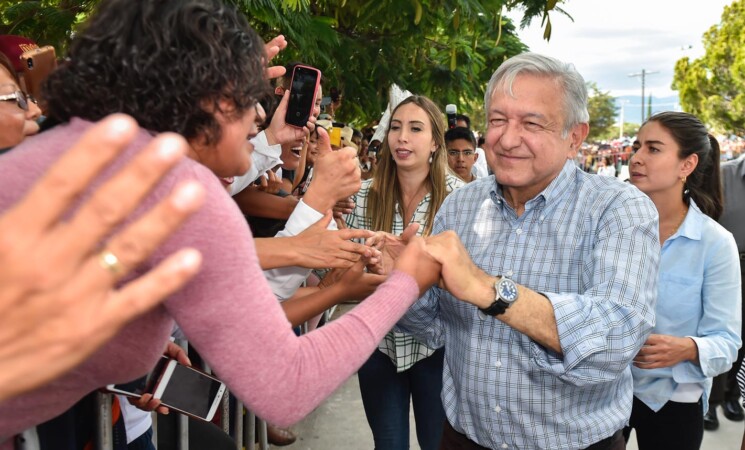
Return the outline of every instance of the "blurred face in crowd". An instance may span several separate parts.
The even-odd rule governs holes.
[[[323,90],[321,85],[319,84],[314,103],[314,111],[313,109],[312,115],[317,118],[320,114],[323,95]]]
[[[447,147],[448,163],[449,167],[462,179],[467,182],[472,181],[473,176],[471,171],[474,164],[478,158],[478,154],[476,154],[475,149],[471,142],[465,139],[455,139],[446,143]]]
[[[424,109],[413,103],[408,103],[399,107],[392,117],[387,137],[392,156],[397,165],[401,169],[409,168],[414,169],[429,166],[429,159],[436,149],[436,144],[433,137],[432,128],[429,117]]]
[[[6,99],[0,102],[0,137],[0,148],[5,148],[12,147],[18,144],[26,137],[35,134],[39,132],[39,126],[36,121],[40,116],[41,112],[37,105],[22,94],[20,88],[5,67],[0,66],[0,96],[7,97]]]
[[[561,171],[566,161],[574,157],[589,128],[586,123],[575,125],[563,138],[564,116],[563,90],[555,80],[530,74],[519,74],[514,81],[511,95],[500,85],[492,93],[484,148],[489,166],[496,175],[497,180],[512,198],[529,199],[539,194]]]
[[[258,103],[253,107],[247,108],[242,115],[234,116],[231,112],[231,108],[227,105],[222,105],[223,112],[215,111],[215,117],[220,125],[222,134],[218,142],[208,146],[202,143],[197,139],[191,143],[192,150],[191,156],[209,169],[219,177],[224,184],[228,185],[233,182],[233,177],[245,174],[251,166],[251,155],[254,146],[248,141],[258,133],[258,126],[263,122],[265,115],[261,107]]]
[[[306,158],[308,165],[313,165],[318,154],[318,140],[317,133],[311,133],[308,139],[307,155]]]
[[[695,153],[682,161],[679,156],[680,148],[666,128],[656,121],[647,122],[639,131],[638,138],[634,145],[637,149],[630,161],[630,182],[647,195],[652,195],[672,189],[682,190],[681,178],[689,174],[697,164],[698,157]]]
[[[280,158],[281,158],[283,164],[281,166],[283,170],[296,170],[299,166],[301,158],[302,146],[299,147],[291,143],[289,144],[282,144],[282,150]]]

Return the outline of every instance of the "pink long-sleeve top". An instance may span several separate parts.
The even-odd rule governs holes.
[[[361,366],[387,332],[418,296],[418,288],[413,278],[401,272],[394,272],[374,294],[346,315],[305,336],[297,338],[262,274],[251,235],[243,217],[216,177],[205,167],[192,160],[185,160],[172,170],[147,198],[133,216],[137,216],[166,195],[179,180],[197,179],[206,187],[207,195],[204,207],[184,224],[138,271],[143,272],[177,249],[189,246],[199,249],[203,256],[202,270],[189,284],[159,307],[125,327],[122,332],[80,366],[48,385],[0,404],[0,449],[10,444],[6,437],[58,415],[86,394],[107,384],[133,380],[148,372],[162,352],[175,320],[193,345],[236,396],[260,416],[278,425],[292,424],[306,415]],[[4,210],[20,198],[51,164],[92,125],[88,122],[76,119],[67,124],[38,135],[0,158],[0,210]],[[94,185],[107,178],[153,138],[143,130],[130,147]]]

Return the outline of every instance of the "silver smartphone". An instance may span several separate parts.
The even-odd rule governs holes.
[[[220,380],[194,368],[180,364],[176,360],[163,356],[152,371],[147,375],[131,382],[106,386],[106,391],[131,397],[139,397],[146,393],[152,393],[154,398],[159,399],[162,405],[174,410],[192,417],[207,421],[212,421],[227,387]]]
[[[203,372],[188,366],[183,365],[172,359],[167,362],[161,375],[154,385],[153,398],[159,399],[164,406],[189,416],[207,421],[211,421],[219,407],[226,388],[225,384],[216,378]]]

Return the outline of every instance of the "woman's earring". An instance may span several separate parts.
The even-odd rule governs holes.
[[[431,153],[428,161],[430,165],[431,163],[432,165],[433,159],[433,154]]]

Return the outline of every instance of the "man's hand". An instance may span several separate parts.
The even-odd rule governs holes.
[[[383,275],[379,275],[365,272],[364,270],[367,260],[363,258],[348,269],[334,269],[325,276],[319,286],[325,288],[333,285],[342,290],[348,300],[363,300],[369,296],[387,277]]]
[[[338,201],[346,199],[358,191],[361,185],[361,174],[355,149],[348,147],[332,152],[328,135],[324,129],[318,128],[318,155],[314,164],[314,174],[313,179],[303,199],[306,204],[317,211],[323,212],[332,209]]]
[[[296,236],[288,238],[278,238],[282,239],[291,239],[293,248],[296,253],[296,265],[307,268],[349,268],[362,258],[366,258],[374,263],[378,262],[381,256],[379,251],[364,244],[359,244],[351,241],[351,239],[366,239],[373,235],[373,231],[352,229],[336,230],[326,230],[332,218],[330,210],[323,218]]]
[[[274,38],[265,44],[265,50],[267,57],[267,64],[282,50],[288,45],[283,35],[279,35]],[[269,80],[283,76],[285,74],[286,70],[284,66],[268,66],[265,71],[265,75]]]
[[[437,282],[440,276],[441,266],[436,260],[429,255],[424,239],[420,237],[414,236],[409,239],[408,244],[400,254],[395,263],[395,269],[409,274],[415,279],[419,287],[421,295]]]
[[[368,265],[368,271],[380,274],[389,274],[393,268],[397,259],[404,250],[411,238],[415,236],[419,228],[419,223],[413,222],[406,227],[400,236],[396,236],[390,233],[382,232],[375,232],[374,236],[368,238],[365,244],[380,251],[382,256],[379,263]]]
[[[260,176],[258,189],[264,192],[271,194],[276,194],[280,191],[283,181],[273,170],[269,170],[266,172],[266,176]]]
[[[463,245],[456,233],[452,231],[447,231],[427,238],[427,252],[442,265],[442,286],[458,299],[466,301],[482,308],[489,306],[493,301],[494,297],[493,288],[493,278],[484,272],[473,263],[468,252]]]
[[[353,212],[355,205],[354,201],[350,198],[340,200],[334,205],[333,210],[333,214],[335,219],[343,219],[344,214],[349,214]]]
[[[681,362],[688,361],[696,362],[698,358],[698,351],[697,346],[694,340],[688,337],[680,337],[668,335],[656,334],[651,334],[633,361],[634,366],[643,369],[653,369],[673,366]]]

